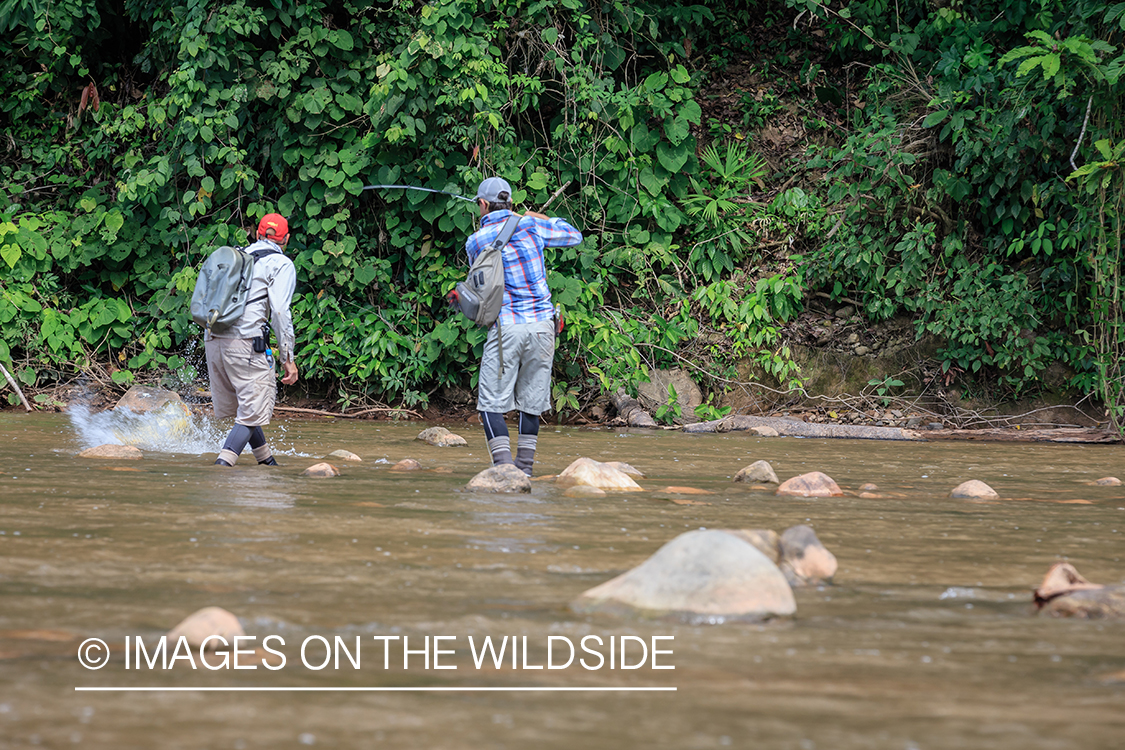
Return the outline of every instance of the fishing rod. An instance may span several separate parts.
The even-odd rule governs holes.
[[[457,199],[473,203],[477,202],[474,199],[450,192],[417,186],[405,185],[371,185],[362,187],[362,190],[385,189],[407,189],[447,195]]]
[[[369,185],[363,187],[362,190],[385,189],[407,189],[447,195],[454,198],[475,204],[477,200],[454,193],[417,186],[407,185]],[[540,209],[540,212],[544,210],[570,185],[572,181],[568,180],[553,193]]]

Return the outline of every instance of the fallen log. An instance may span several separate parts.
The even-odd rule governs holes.
[[[659,426],[652,417],[640,404],[636,399],[630,396],[622,388],[613,397],[613,403],[620,417],[631,427],[655,428]]]
[[[1048,442],[1063,443],[1104,444],[1121,443],[1121,437],[1115,431],[1099,428],[1068,427],[1062,428],[1026,429],[1004,428],[935,430],[925,432],[925,440],[981,440],[1005,442]]]
[[[685,426],[681,431],[689,433],[716,433],[751,430],[756,427],[770,427],[777,431],[780,436],[795,436],[799,437],[922,441],[926,438],[916,431],[893,427],[882,427],[810,423],[790,418],[764,417],[745,415],[731,415],[718,420],[709,421]]]

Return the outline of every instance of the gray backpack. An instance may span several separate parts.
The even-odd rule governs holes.
[[[518,226],[521,216],[514,214],[506,219],[496,239],[482,250],[470,267],[466,280],[458,283],[449,296],[451,304],[478,326],[491,327],[498,319],[502,305],[505,286],[504,266],[502,253]]]
[[[239,248],[224,246],[215,250],[206,260],[200,270],[193,293],[190,309],[194,322],[213,333],[222,333],[235,325],[245,310],[255,261],[278,251],[271,248],[259,249],[250,254]]]

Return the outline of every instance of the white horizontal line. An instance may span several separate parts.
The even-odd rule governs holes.
[[[403,687],[194,687],[84,687],[78,686],[74,688],[76,692],[673,692],[678,691],[676,687],[491,687],[467,686]]]

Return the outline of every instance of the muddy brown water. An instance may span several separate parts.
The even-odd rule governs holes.
[[[465,427],[469,448],[433,449],[414,440],[420,424],[284,422],[282,467],[212,468],[209,455],[151,452],[137,462],[79,460],[76,433],[65,416],[0,414],[0,747],[215,748],[349,747],[988,748],[1116,748],[1125,736],[1125,623],[1054,620],[1031,615],[1029,594],[1053,560],[1069,559],[1092,581],[1125,580],[1125,488],[1087,485],[1103,475],[1125,475],[1122,448],[1113,446],[883,443],[614,430],[542,429],[537,473],[557,473],[578,456],[627,461],[647,473],[643,493],[573,500],[543,481],[529,497],[479,496],[460,490],[487,459],[479,427]],[[784,528],[809,523],[841,562],[835,585],[797,591],[797,617],[783,622],[700,624],[577,616],[566,607],[576,595],[642,561],[675,534],[702,527]],[[212,604],[238,614],[248,635],[283,637],[288,664],[279,670],[125,669],[124,639],[141,637],[149,645],[187,614]],[[528,664],[543,664],[548,635],[566,636],[576,643],[586,635],[671,635],[673,670],[474,668],[467,638],[528,636]],[[827,472],[849,491],[874,481],[883,498],[783,499],[730,482],[737,469],[764,457],[783,478],[814,469]],[[676,692],[75,692],[76,687],[674,687]],[[413,649],[427,636],[450,635],[454,670],[425,670],[418,655],[404,671],[397,645],[385,670],[377,635],[410,636]],[[361,668],[310,670],[299,662],[299,643],[313,635],[362,644]],[[300,471],[337,447],[364,457],[333,480],[301,478]],[[985,503],[949,499],[948,490],[969,477],[988,481],[1005,499]],[[101,637],[115,655],[103,670],[86,671],[75,658],[80,641]],[[427,471],[394,474],[388,465],[409,456]],[[669,484],[709,491],[709,496],[661,492]]]

